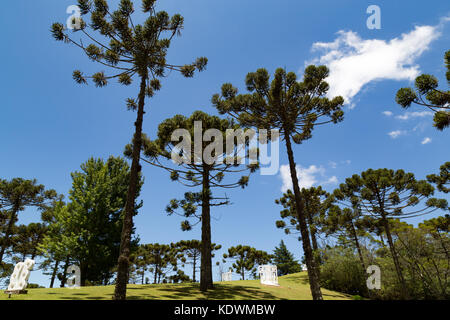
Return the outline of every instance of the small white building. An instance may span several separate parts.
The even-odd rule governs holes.
[[[230,268],[228,272],[222,273],[222,281],[232,281],[232,269]]]
[[[279,286],[278,281],[278,277],[277,266],[273,265],[261,265],[263,266],[259,266],[259,270],[260,280],[261,284],[276,286]]]

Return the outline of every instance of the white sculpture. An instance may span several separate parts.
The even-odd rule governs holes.
[[[278,279],[277,266],[271,265],[261,265],[263,266],[259,266],[259,270],[260,280],[261,284],[276,286],[279,286],[278,281]]]
[[[302,264],[301,269],[302,267],[302,271],[307,271],[307,269],[306,264]]]
[[[228,272],[222,273],[222,281],[232,281],[232,269],[230,268]]]
[[[9,285],[7,291],[19,292],[24,290],[27,288],[29,276],[31,271],[35,265],[35,261],[30,259],[26,259],[25,262],[20,262],[16,264],[13,272],[11,276]]]

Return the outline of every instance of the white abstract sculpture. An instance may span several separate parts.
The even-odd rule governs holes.
[[[261,284],[276,286],[279,286],[278,282],[278,278],[277,267],[273,265],[261,265],[263,266],[259,266],[259,270],[260,280]]]
[[[302,271],[307,271],[307,269],[306,264],[303,264],[302,267]]]
[[[11,276],[9,285],[7,291],[19,292],[24,290],[27,288],[29,276],[31,271],[35,265],[35,261],[30,259],[26,259],[25,262],[20,262],[16,264],[13,272]]]
[[[232,281],[232,269],[230,268],[229,272],[222,273],[222,281]]]

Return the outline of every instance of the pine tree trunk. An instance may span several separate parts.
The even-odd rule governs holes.
[[[202,202],[202,228],[201,251],[201,264],[200,285],[200,289],[203,293],[209,289],[213,289],[212,273],[211,240],[210,212],[210,195],[209,172],[205,166],[203,171]]]
[[[301,196],[297,174],[296,166],[294,158],[290,139],[289,135],[285,134],[285,141],[289,160],[290,172],[293,185],[296,208],[300,229],[303,249],[305,257],[306,266],[307,266],[311,292],[313,300],[323,300],[322,294],[321,292],[318,274],[313,252],[310,241],[309,233],[304,212],[303,202]]]
[[[59,264],[59,262],[61,261],[57,260],[53,268],[50,284],[50,288],[53,288],[55,279],[56,277],[57,272]]]
[[[193,281],[195,284],[196,280],[196,264],[197,258],[195,254],[193,257]]]
[[[128,276],[130,249],[131,236],[133,225],[133,217],[135,209],[135,203],[139,180],[139,173],[141,170],[140,161],[140,157],[142,141],[142,128],[144,111],[146,84],[147,75],[141,75],[141,80],[138,107],[137,118],[135,124],[135,132],[133,140],[132,163],[131,167],[130,178],[124,215],[122,233],[121,237],[120,252],[118,260],[118,269],[114,297],[115,300],[126,300],[126,288],[128,281]]]
[[[313,229],[313,220],[311,216],[309,214],[308,216],[308,221],[310,228],[309,228],[311,236],[311,240],[312,244],[313,252],[316,262],[316,265],[319,266],[321,262],[320,259],[319,254],[318,256],[319,249],[316,236],[316,232]],[[317,269],[317,273],[318,272],[321,270]]]
[[[406,283],[404,279],[398,257],[392,238],[390,230],[389,223],[386,217],[384,216],[383,215],[382,220],[384,225],[387,238],[389,246],[396,270],[397,276],[402,288],[402,294],[404,299],[406,299],[408,295],[407,289],[406,287]]]
[[[69,266],[69,259],[67,256],[65,263],[63,271],[62,278],[61,282],[60,287],[64,288],[67,281],[67,270]]]
[[[351,222],[352,231],[355,243],[355,245],[357,249],[358,254],[364,271],[366,271],[366,267],[362,253],[361,249],[357,235],[356,230],[354,226],[353,222]]]

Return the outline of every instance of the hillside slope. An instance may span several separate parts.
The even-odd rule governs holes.
[[[187,300],[201,300],[205,299],[210,300],[220,299],[229,300],[276,300],[280,299],[295,300],[310,300],[311,296],[306,272],[302,272],[278,278],[280,287],[265,286],[260,284],[259,280],[253,280],[222,282],[215,283],[215,289],[205,294],[200,293],[198,283],[190,284],[128,285],[127,299]],[[99,286],[97,287],[85,287],[78,289],[61,288],[47,289],[29,289],[27,295],[15,295],[11,296],[10,300],[111,300],[114,292],[114,286]],[[345,300],[352,298],[347,295],[323,289],[322,291],[325,300]],[[5,300],[9,297],[2,292],[0,295],[0,300]]]

